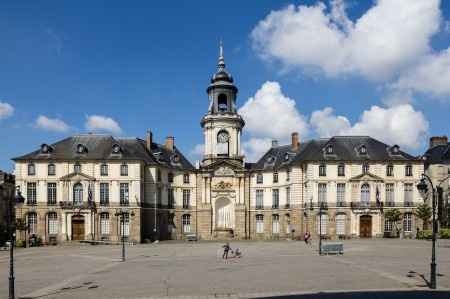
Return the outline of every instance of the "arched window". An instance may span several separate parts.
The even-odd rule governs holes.
[[[264,233],[264,216],[262,214],[258,214],[257,216],[256,214],[256,233]]]
[[[83,201],[83,187],[81,183],[76,183],[73,188],[73,204],[76,205],[81,205]]]
[[[228,105],[227,96],[224,94],[220,94],[218,97],[218,111],[221,112],[227,112],[228,110]]]
[[[338,236],[342,236],[345,235],[345,225],[346,215],[344,214],[339,214],[337,215],[336,216],[336,233]]]
[[[412,213],[405,213],[403,217],[403,228],[404,232],[411,232],[412,230]]]
[[[182,225],[183,233],[190,233],[191,231],[191,216],[188,214],[184,214],[182,217]]]
[[[55,164],[51,163],[52,164],[48,164],[48,176],[54,176],[56,173],[56,169]]]
[[[317,216],[317,233],[322,235],[326,235],[327,234],[328,220],[328,215],[326,214],[320,214],[318,215]]]
[[[362,168],[362,173],[365,174],[369,172],[369,169],[370,167],[368,163],[363,163]]]
[[[58,220],[57,213],[55,212],[50,212],[48,215],[48,234],[51,235],[56,235],[58,232]]]
[[[390,165],[387,165],[386,172],[386,176],[393,176],[393,172],[394,168],[392,164],[388,164]]]
[[[279,215],[277,214],[273,214],[272,217],[272,233],[275,234],[279,234]]]
[[[342,163],[341,162],[338,166],[338,176],[345,176],[345,165]]]
[[[27,223],[29,227],[29,234],[32,235],[37,233],[37,214],[34,212],[30,212],[27,216]]]
[[[361,186],[361,203],[365,205],[368,205],[370,201],[370,188],[369,184],[366,183]]]
[[[218,133],[217,138],[217,154],[223,156],[228,156],[229,152],[229,135],[227,131],[223,130],[222,130]]]
[[[121,164],[120,171],[121,176],[128,176],[128,165],[124,163],[125,164]]]
[[[28,166],[28,175],[32,176],[35,175],[36,169],[35,164],[33,163],[29,163]]]
[[[110,233],[110,223],[109,214],[105,212],[104,212],[100,214],[100,233],[102,236],[109,235]]]

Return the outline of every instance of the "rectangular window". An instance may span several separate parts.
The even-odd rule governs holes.
[[[257,184],[262,184],[263,182],[263,175],[262,173],[258,173],[257,176]]]
[[[121,220],[121,235],[124,237],[128,237],[130,232],[130,221],[129,214],[124,214],[120,217],[124,217]]]
[[[275,234],[279,234],[279,215],[272,215],[272,233]]]
[[[182,222],[183,232],[186,233],[190,233],[191,231],[191,219],[190,215],[187,214],[182,216]]]
[[[411,232],[412,230],[412,214],[410,213],[405,213],[403,219],[403,226],[404,232]]]
[[[389,176],[393,176],[393,173],[394,169],[393,165],[389,164],[386,169],[386,175]]]
[[[256,233],[263,233],[264,231],[264,216],[262,215],[256,215]]]
[[[120,183],[120,205],[126,206],[129,205],[129,184],[127,183]]]
[[[77,164],[74,165],[74,172],[77,173],[81,173],[81,165],[77,163]]]
[[[278,172],[274,172],[273,175],[273,183],[278,183]]]
[[[109,235],[110,233],[110,225],[109,214],[107,213],[101,213],[100,218],[100,234],[104,236],[105,235]]]
[[[394,184],[390,183],[389,183],[385,185],[386,187],[386,205],[389,206],[394,206],[395,198],[394,188]]]
[[[384,226],[384,231],[387,232],[392,232],[393,226],[392,222],[387,219],[385,219]]]
[[[341,177],[345,176],[345,165],[343,164],[339,164],[338,167],[338,176],[342,176]]]
[[[56,183],[48,183],[47,186],[47,204],[50,205],[56,205],[57,199],[57,188]]]
[[[100,205],[105,206],[107,206],[109,203],[109,183],[100,183]]]
[[[413,184],[409,183],[405,183],[407,184],[404,184],[404,196],[405,206],[411,206],[413,201]]]
[[[336,201],[337,199],[337,204],[338,206],[342,206],[345,202],[345,187],[346,187],[345,183],[338,183],[337,186],[337,196]]]
[[[405,168],[405,176],[412,176],[412,165],[406,165]]]
[[[323,183],[319,183],[318,186],[318,202],[321,203],[326,203],[327,201],[327,184]]]
[[[169,209],[173,209],[175,205],[174,190],[173,188],[169,188],[168,191],[168,207]]]
[[[106,164],[101,164],[100,169],[100,175],[103,176],[107,176],[108,174],[108,165]]]
[[[36,171],[35,164],[31,163],[29,164],[28,165],[28,175],[30,176],[34,176],[35,174],[35,169]]]
[[[290,195],[291,192],[290,187],[287,187],[286,190],[286,208],[289,208],[290,206],[290,199],[291,195],[290,197],[291,193]]]
[[[31,205],[35,205],[36,203],[37,194],[36,193],[36,183],[27,183],[27,204]]]
[[[123,176],[128,176],[128,165],[126,164],[122,164],[120,167],[120,175]]]
[[[186,172],[183,176],[183,183],[185,184],[189,184],[190,180],[189,174],[187,173]]]
[[[263,201],[264,194],[264,190],[260,189],[256,190],[256,209],[263,209],[264,207],[264,199]]]
[[[344,214],[338,214],[336,217],[336,234],[340,236],[345,235],[345,227],[346,215]]]
[[[321,164],[320,166],[319,164],[319,176],[326,176],[326,166],[325,164]]]
[[[279,207],[279,189],[273,189],[272,192],[272,208],[274,209],[278,209]]]
[[[57,214],[55,213],[49,213],[48,216],[48,231],[49,235],[56,235],[58,232],[58,221]]]
[[[32,235],[37,233],[37,214],[33,212],[31,213],[29,213],[27,219],[28,217],[29,233]]]
[[[48,167],[48,176],[54,176],[56,173],[56,169],[55,164],[49,164]]]
[[[184,189],[183,192],[183,209],[190,209],[190,190],[188,189]]]
[[[329,216],[325,214],[321,214],[321,217],[317,217],[317,233],[319,233],[322,235],[326,235],[327,233],[328,217]]]

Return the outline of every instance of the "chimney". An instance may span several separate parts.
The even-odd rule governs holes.
[[[445,145],[445,147],[448,143],[448,137],[444,135],[445,136],[434,136],[430,138],[430,142],[429,147],[432,148],[439,145]]]
[[[146,137],[146,146],[149,151],[151,151],[151,146],[153,142],[153,136],[151,131],[149,130],[147,130]]]
[[[272,148],[279,146],[278,145],[278,141],[276,140],[272,140]]]
[[[169,136],[167,137],[166,138],[165,145],[164,145],[167,150],[172,151],[174,150],[174,138],[173,136]]]
[[[298,151],[300,145],[299,140],[299,136],[298,132],[293,132],[291,135],[291,147],[292,151]]]

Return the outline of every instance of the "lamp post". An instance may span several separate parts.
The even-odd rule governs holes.
[[[25,199],[21,194],[19,187],[15,187],[15,180],[14,175],[2,174],[3,178],[0,179],[4,182],[0,186],[1,195],[6,202],[7,206],[7,223],[8,233],[10,241],[10,260],[9,283],[9,299],[15,299],[15,288],[14,265],[14,260],[15,232],[15,206],[23,203]],[[15,196],[15,191],[18,193]]]
[[[321,202],[319,204],[319,255],[322,255],[322,216],[324,204],[325,203]]]
[[[129,217],[128,220],[130,223],[130,217],[135,215],[133,211],[129,212],[128,209],[122,208],[115,213],[116,216],[119,217],[121,234],[122,250],[122,262],[125,262],[126,258],[125,245],[125,217],[127,216]]]

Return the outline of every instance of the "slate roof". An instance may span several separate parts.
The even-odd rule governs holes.
[[[450,164],[450,143],[447,143],[447,145],[438,145],[428,149],[425,153],[424,155],[426,158],[426,163],[427,165],[434,164]]]
[[[160,144],[153,143],[150,152],[146,147],[146,142],[138,138],[115,138],[109,135],[91,134],[84,134],[82,135],[75,135],[49,145],[50,150],[47,154],[42,152],[42,144],[41,148],[30,153],[11,159],[15,161],[42,161],[49,160],[53,161],[62,160],[66,161],[75,160],[79,161],[96,160],[137,160],[142,161],[148,165],[159,165],[173,168],[190,169],[195,169],[192,165],[175,146],[173,152],[166,149]],[[77,153],[77,148],[81,144],[87,149],[82,153]],[[120,145],[120,153],[117,154],[112,151],[114,145]]]
[[[396,153],[393,147],[368,136],[333,136],[335,137],[320,139],[314,139],[301,144],[298,153],[292,152],[291,145],[273,147],[266,152],[262,158],[250,166],[252,170],[273,170],[301,163],[304,161],[420,161],[420,158],[415,157],[399,149]],[[366,154],[360,153],[360,149],[363,145],[366,149]],[[332,153],[327,153],[327,146],[332,146]],[[285,161],[287,152],[290,158]]]

